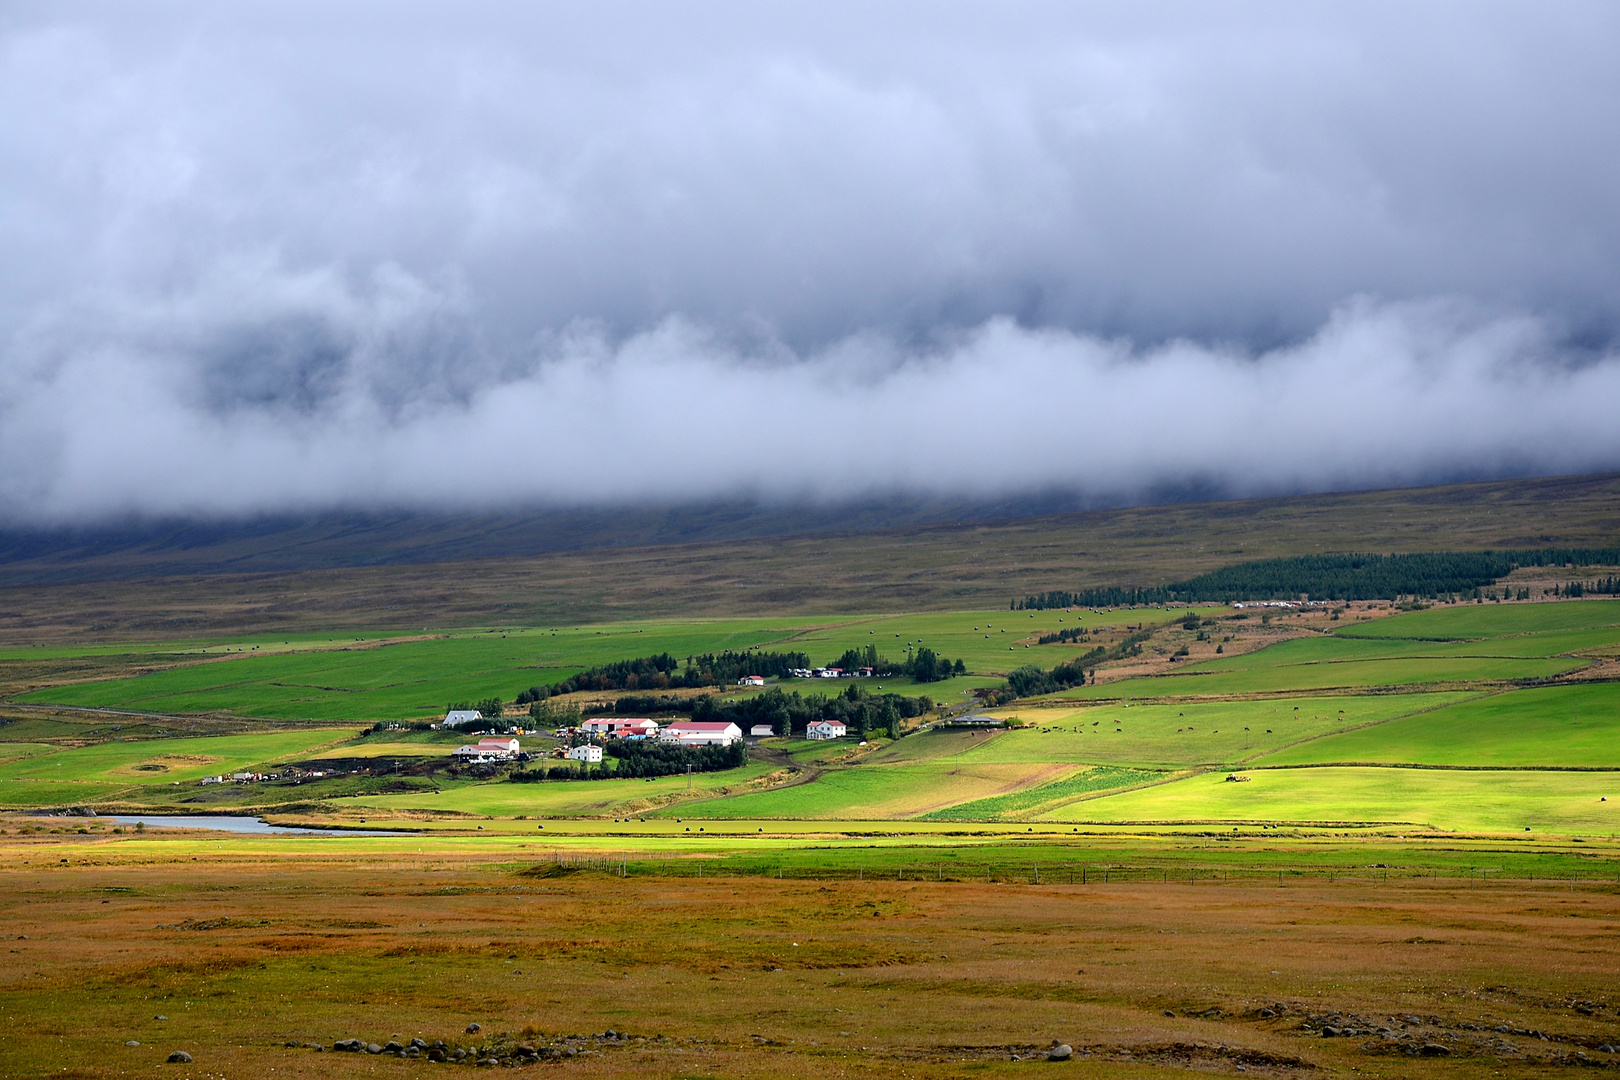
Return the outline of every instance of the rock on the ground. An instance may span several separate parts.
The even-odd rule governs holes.
[[[476,1022],[471,1022],[466,1026],[465,1031],[467,1033],[476,1033],[481,1031],[481,1025]]]
[[[187,1052],[183,1050],[177,1050],[170,1053],[166,1059],[168,1063],[184,1064],[193,1062],[193,1057]]]
[[[136,1047],[140,1046],[139,1041],[131,1039],[126,1041],[124,1045],[128,1047]]]
[[[1438,1057],[1445,1056],[1449,1056],[1451,1052],[1450,1048],[1438,1043],[1428,1043],[1421,1046],[1419,1053],[1423,1056]]]
[[[1052,1061],[1062,1061],[1069,1060],[1073,1054],[1073,1048],[1068,1044],[1064,1043],[1060,1043],[1049,1050],[1047,1054],[1047,1060]]]

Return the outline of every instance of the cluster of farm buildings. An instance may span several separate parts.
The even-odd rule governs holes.
[[[735,722],[677,721],[661,725],[653,719],[607,717],[584,720],[577,728],[557,729],[558,738],[654,740],[667,744],[690,747],[730,745],[743,739],[745,734]],[[517,760],[521,753],[519,740],[506,736],[491,736],[457,748],[452,755],[458,762],[483,763]],[[813,740],[838,739],[848,734],[846,724],[836,720],[823,720],[808,725],[806,737]],[[597,762],[602,760],[602,746],[588,741],[571,747],[565,756],[574,760]],[[483,718],[477,711],[451,711],[441,725],[451,729]],[[770,737],[776,734],[771,724],[753,724],[748,734],[752,738]]]
[[[789,676],[793,678],[827,678],[831,679],[873,677],[874,669],[868,666],[846,671],[843,667],[833,667],[820,667],[808,669],[801,668],[789,669]],[[746,676],[739,681],[739,685],[764,685],[764,679],[760,676]]]

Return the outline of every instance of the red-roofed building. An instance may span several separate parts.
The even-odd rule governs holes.
[[[836,720],[827,719],[815,722],[807,725],[806,738],[813,740],[827,740],[840,738],[846,735],[847,729],[845,724]]]

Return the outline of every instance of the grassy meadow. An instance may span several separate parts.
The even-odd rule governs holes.
[[[0,661],[19,703],[38,709],[0,726],[0,806],[110,805],[250,812],[297,804],[304,819],[417,821],[416,827],[475,828],[467,823],[639,817],[687,823],[906,821],[1089,824],[1347,825],[1504,833],[1546,829],[1605,834],[1611,826],[1610,777],[1620,775],[1620,683],[1585,677],[1620,652],[1620,601],[1446,605],[1405,613],[1359,604],[1334,621],[1323,611],[1260,619],[1225,608],[1020,612],[940,612],[819,619],[731,619],[342,638],[333,635],[7,651]],[[1146,656],[1108,661],[1097,684],[986,711],[1003,729],[924,728],[898,740],[766,741],[745,769],[691,776],[518,784],[446,769],[455,733],[387,732],[363,738],[358,728],[375,720],[431,718],[449,701],[516,692],[604,662],[666,651],[681,657],[724,649],[804,650],[818,665],[870,643],[892,658],[921,646],[966,662],[970,675],[931,685],[884,679],[881,686],[957,706],[1019,664],[1051,665],[1147,627]],[[200,776],[298,762],[335,764],[341,774],[310,784],[196,787]],[[124,712],[171,718],[162,738],[120,731]],[[778,685],[808,693],[839,692],[849,684],[790,680]],[[1080,626],[1086,640],[1039,646],[1037,636]]]
[[[814,664],[829,664],[847,649],[874,644],[890,659],[903,660],[907,648],[926,647],[952,659],[961,658],[978,677],[921,685],[907,679],[887,680],[883,690],[958,700],[973,686],[994,685],[1002,673],[1029,661],[1033,650],[1047,667],[1090,646],[1031,646],[1037,636],[1076,624],[1075,613],[959,612],[820,620],[745,619],[459,632],[425,637],[354,639],[285,638],[140,647],[136,654],[158,669],[132,677],[90,679],[16,693],[14,700],[27,703],[172,714],[221,714],[312,722],[423,719],[442,714],[447,703],[496,695],[508,700],[530,685],[555,683],[586,668],[618,660],[667,652],[678,657],[728,650],[806,651]],[[1167,621],[1185,612],[1151,610],[1079,615],[1098,628]],[[100,645],[94,650],[10,650],[0,661],[35,662],[121,655]],[[821,680],[790,680],[785,686],[808,694],[842,690]]]

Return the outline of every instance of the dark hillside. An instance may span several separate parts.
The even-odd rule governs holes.
[[[1334,552],[1409,552],[1613,546],[1620,542],[1620,476],[1606,475],[1344,494],[1106,510],[1013,519],[678,544],[603,547],[529,555],[418,561],[435,550],[479,551],[470,525],[442,550],[398,536],[399,563],[217,573],[216,549],[200,545],[192,573],[137,578],[132,571],[109,580],[17,585],[0,590],[0,642],[342,628],[406,629],[490,624],[571,625],[630,617],[693,617],[741,614],[825,614],[928,609],[1005,608],[1009,600],[1057,589],[1158,586],[1242,562]],[[166,547],[163,566],[185,567],[184,553]],[[295,564],[298,548],[278,547],[276,558]],[[95,557],[56,566],[97,567]],[[133,558],[112,558],[129,569]]]

